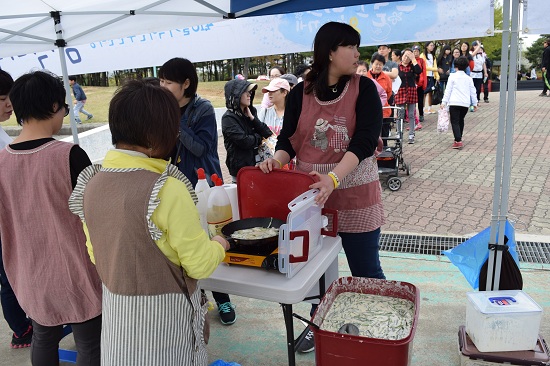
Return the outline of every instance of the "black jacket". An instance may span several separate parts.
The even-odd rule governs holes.
[[[544,48],[541,65],[541,67],[545,67],[547,70],[550,69],[550,46],[546,46],[548,47]]]
[[[244,80],[231,80],[225,86],[226,107],[229,108],[222,117],[222,131],[224,139],[224,143],[227,153],[226,164],[231,175],[236,177],[239,170],[243,167],[256,165],[256,156],[263,139],[272,135],[273,133],[266,124],[262,122],[258,119],[256,110],[252,105],[254,94],[252,90],[250,111],[254,116],[254,121],[243,114],[240,108],[240,100],[241,96],[249,87],[250,83]]]

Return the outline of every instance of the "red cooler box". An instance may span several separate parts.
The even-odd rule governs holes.
[[[327,291],[313,316],[312,322],[318,325],[321,329],[313,326],[315,344],[316,360],[316,366],[362,366],[366,365],[387,366],[409,366],[412,353],[412,343],[418,319],[419,311],[420,294],[416,287],[409,283],[405,282],[353,277],[342,277],[332,283]],[[397,340],[379,339],[340,333],[323,330],[323,322],[329,310],[337,296],[346,292],[368,294],[410,300],[414,305],[414,316],[409,334],[405,338]]]

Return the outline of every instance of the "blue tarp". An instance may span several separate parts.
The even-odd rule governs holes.
[[[490,237],[490,226],[463,243],[452,249],[441,252],[447,256],[454,265],[457,266],[473,289],[479,288],[479,278],[481,268],[488,258],[489,254],[488,244]],[[508,239],[507,245],[509,246],[509,251],[519,267],[519,259],[516,250],[516,244],[514,231],[514,227],[506,220],[505,231],[505,235]],[[498,239],[498,230],[497,237]]]

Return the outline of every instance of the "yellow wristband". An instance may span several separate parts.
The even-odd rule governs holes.
[[[328,176],[333,180],[334,188],[338,188],[340,184],[340,181],[338,177],[335,173],[331,171],[331,172],[328,173]]]
[[[283,164],[281,163],[282,162],[277,159],[274,158],[272,159],[279,163],[281,169],[283,166]]]

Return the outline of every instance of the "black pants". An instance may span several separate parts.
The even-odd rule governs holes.
[[[462,141],[462,137],[464,128],[464,118],[468,111],[468,107],[456,106],[450,106],[449,108],[450,116],[450,120],[455,141],[458,142]]]
[[[488,101],[489,97],[489,81],[490,77],[489,76],[484,84],[483,82],[484,94],[484,100],[487,101]]]
[[[102,320],[101,315],[97,317],[82,323],[78,323],[70,324],[72,328],[77,351],[77,365],[82,366],[100,366],[100,349]],[[63,331],[63,326],[44,326],[37,323],[33,319],[33,337],[31,345],[31,362],[33,366],[52,366],[59,365],[59,357],[58,353],[59,343],[62,337]]]
[[[480,101],[481,87],[481,86],[483,83],[483,79],[479,78],[472,78],[476,91],[477,98],[478,102]]]
[[[423,116],[424,114],[424,110],[423,112],[424,106],[424,89],[421,87],[417,87],[418,103],[417,102],[418,106],[419,116]],[[413,117],[414,119],[414,116]]]
[[[6,275],[3,264],[2,258],[1,243],[0,244],[0,299],[4,317],[9,326],[15,334],[18,337],[22,336],[27,330],[31,322],[27,317],[25,313],[20,306]]]

